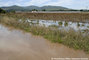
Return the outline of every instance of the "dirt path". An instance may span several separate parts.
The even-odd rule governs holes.
[[[51,43],[50,41],[44,39],[44,38],[37,36],[33,36],[33,35],[29,33],[25,33],[21,31],[17,30],[11,30],[1,25],[0,26],[0,60],[51,60],[51,58],[56,57],[54,58],[58,57],[57,58],[59,57],[64,58],[62,57],[67,58],[69,57],[74,58],[86,58],[88,57],[89,59],[89,55],[85,54],[83,51],[75,50],[72,49],[60,44],[55,43]]]

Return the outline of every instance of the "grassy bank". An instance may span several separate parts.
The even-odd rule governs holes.
[[[6,26],[11,26],[18,29],[21,29],[27,32],[30,32],[35,35],[39,35],[42,36],[47,39],[53,42],[60,43],[61,43],[70,47],[76,49],[84,50],[85,52],[89,53],[89,34],[86,33],[86,35],[83,35],[83,33],[79,31],[76,32],[76,31],[71,28],[69,31],[66,31],[62,29],[63,30],[60,30],[56,28],[49,27],[45,27],[30,25],[27,21],[26,23],[24,16],[23,19],[21,19],[21,21],[19,21],[19,17],[20,18],[22,17],[15,16],[17,15],[9,16],[11,15],[5,16],[7,15],[1,15],[0,18],[0,23],[3,24],[8,25]]]

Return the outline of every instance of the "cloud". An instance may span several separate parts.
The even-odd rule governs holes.
[[[85,9],[87,8],[85,7],[89,7],[89,0],[72,0],[72,4],[69,6],[70,8],[79,9]],[[89,8],[88,8],[88,9],[89,9]]]
[[[45,5],[54,5],[58,6],[65,5],[71,5],[73,2],[73,0],[58,0],[58,1],[46,3]]]
[[[35,5],[42,6],[43,4],[44,3],[52,0],[32,0],[27,2],[23,5]]]
[[[7,2],[1,2],[0,0],[0,6],[8,6],[14,2],[9,1]]]

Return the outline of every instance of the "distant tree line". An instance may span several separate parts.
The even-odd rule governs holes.
[[[78,10],[71,9],[65,10],[65,9],[53,10],[49,10],[43,9],[41,10],[33,9],[28,11],[78,11],[85,12],[89,12],[89,10],[82,10],[84,9]]]
[[[72,10],[74,9],[65,10],[61,9],[57,10],[44,10],[46,9],[42,10],[43,11],[78,11],[85,12],[89,12],[89,10],[82,10],[84,9],[78,10]]]

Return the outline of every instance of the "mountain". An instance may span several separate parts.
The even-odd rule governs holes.
[[[14,6],[5,7],[1,7],[2,9],[7,10],[13,10],[17,11],[24,10],[24,8],[19,6],[13,5]]]
[[[40,10],[40,7],[31,5],[32,6],[27,6],[23,8],[30,10],[35,9]]]
[[[23,6],[12,5],[14,6],[2,7],[1,8],[8,11],[8,10],[11,11],[9,10],[22,11],[27,11],[35,9],[38,10],[44,10],[42,9],[49,10],[70,10],[68,8],[60,6],[44,6],[40,7],[32,5],[33,6],[29,6],[21,7]]]
[[[41,8],[41,9],[52,10],[68,10],[68,8],[60,6],[44,6],[42,7]]]

